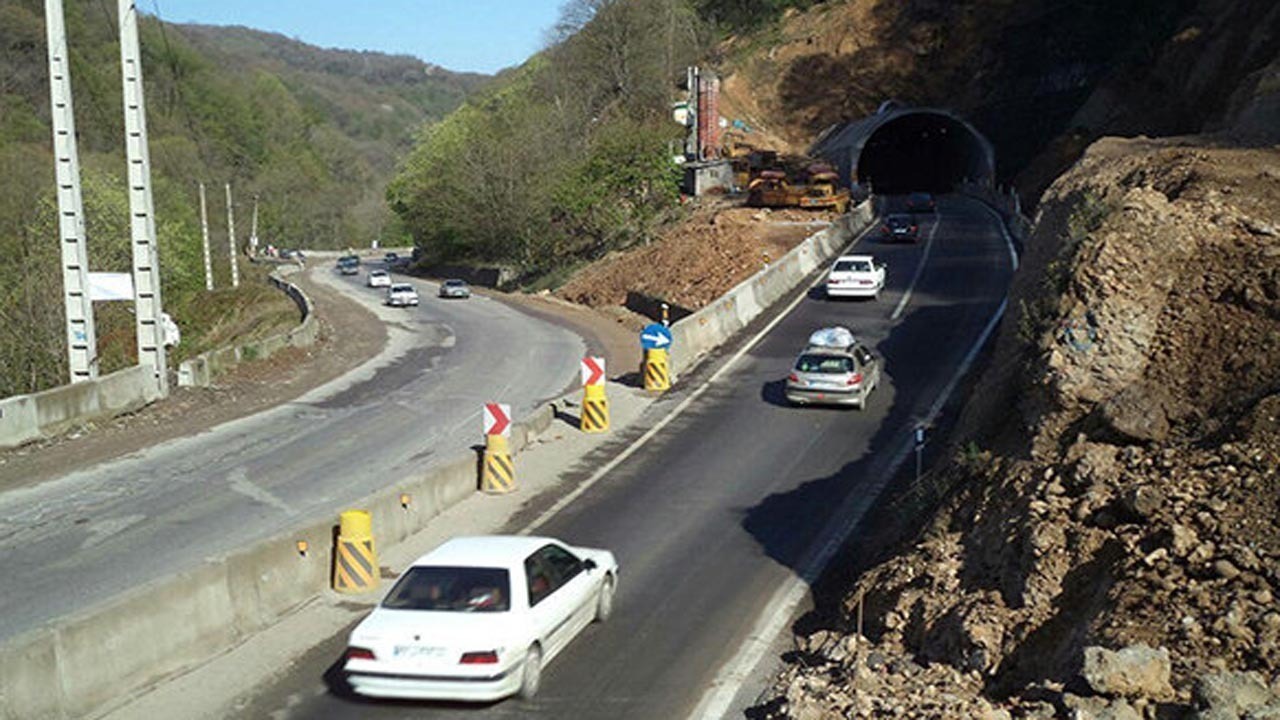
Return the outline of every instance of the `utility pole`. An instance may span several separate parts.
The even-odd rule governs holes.
[[[135,323],[139,364],[150,367],[154,373],[162,397],[168,394],[167,362],[162,319],[161,281],[152,195],[148,141],[138,29],[138,12],[133,0],[119,0],[118,6],[126,144],[135,302]]]
[[[206,194],[204,182],[199,182],[199,188],[203,253],[206,289],[211,292],[214,287],[210,249],[209,232],[207,213]]]
[[[251,255],[256,256],[258,247],[258,238],[257,234],[258,224],[258,195],[255,194],[251,228],[250,243],[250,251]]]
[[[55,170],[59,216],[59,230],[68,358],[71,384],[94,379],[98,376],[95,325],[93,307],[89,291],[87,245],[67,47],[62,0],[46,0],[45,7]]]
[[[231,185],[228,181],[225,185],[227,207],[231,273],[232,287],[237,288],[239,284],[239,276],[237,260],[237,254],[234,223],[234,215]]]

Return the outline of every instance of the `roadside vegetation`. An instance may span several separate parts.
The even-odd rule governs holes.
[[[254,196],[260,197],[258,236],[264,245],[338,248],[402,234],[384,200],[384,186],[419,125],[444,116],[486,78],[448,73],[411,58],[318,49],[278,36],[244,29],[174,26],[146,17],[141,26],[156,214],[165,308],[184,330],[178,358],[228,329],[258,323],[248,306],[261,300],[257,274],[245,273],[238,298],[231,298],[224,182],[231,182],[235,194],[237,235],[242,246],[249,234]],[[49,108],[43,4],[38,0],[16,0],[0,4],[0,267],[0,398],[66,383],[66,353]],[[113,4],[71,0],[65,3],[91,270],[128,271],[130,258],[117,31]],[[109,372],[134,363],[133,319],[128,303],[96,304],[100,372]],[[207,182],[216,293],[205,292],[197,182]],[[287,315],[293,305],[283,298],[277,309]],[[210,322],[211,307],[228,314]]]
[[[787,7],[813,3],[781,0],[576,0],[566,5],[547,50],[467,102],[443,122],[427,127],[388,190],[388,198],[426,263],[490,263],[510,267],[528,283],[545,286],[549,278],[565,277],[564,269],[649,240],[665,225],[679,216],[680,169],[671,159],[682,151],[683,128],[670,120],[671,101],[684,96],[677,86],[687,65],[696,64],[716,40],[728,33],[757,27],[777,19]]]

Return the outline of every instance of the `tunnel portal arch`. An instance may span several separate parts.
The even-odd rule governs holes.
[[[909,108],[890,101],[883,104],[874,116],[830,127],[812,148],[811,154],[833,163],[846,184],[857,184],[883,194],[896,194],[914,191],[948,192],[963,181],[991,187],[995,179],[995,158],[992,144],[965,119],[946,109],[930,108]]]

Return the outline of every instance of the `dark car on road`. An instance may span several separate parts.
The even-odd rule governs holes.
[[[911,215],[898,213],[887,216],[882,226],[882,234],[886,239],[910,241],[914,243],[918,238],[918,225]]]
[[[931,213],[936,212],[936,200],[932,194],[925,192],[917,192],[909,194],[906,201],[906,208],[908,212],[919,213]]]

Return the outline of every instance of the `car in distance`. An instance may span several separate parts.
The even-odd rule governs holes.
[[[337,267],[340,273],[344,275],[358,275],[360,262],[358,256],[352,255],[347,255],[339,258],[337,262]]]
[[[405,283],[395,283],[388,287],[385,304],[395,307],[419,306],[419,296],[416,290],[412,285]]]
[[[810,344],[801,352],[786,380],[785,397],[791,403],[797,405],[817,404],[847,406],[864,409],[872,392],[878,387],[881,373],[881,363],[877,357],[842,327],[817,331],[810,339]],[[831,331],[844,331],[845,337]],[[824,332],[828,334],[826,338],[821,337]],[[831,335],[837,336],[833,342]]]
[[[910,214],[895,213],[886,217],[882,227],[882,234],[886,239],[899,240],[905,240],[915,242],[918,238],[918,225]]]
[[[909,194],[906,201],[906,208],[908,212],[919,213],[931,213],[936,211],[936,201],[932,194],[927,192],[915,192]]]
[[[440,298],[471,298],[471,287],[464,280],[458,279],[446,279],[440,286],[438,294]]]
[[[828,274],[825,284],[825,292],[828,297],[865,297],[878,298],[885,285],[886,265],[876,262],[871,255],[845,255],[837,258]]]
[[[392,284],[390,276],[386,270],[370,270],[367,275],[367,286],[371,288],[382,287],[388,287]]]
[[[354,693],[371,697],[488,702],[514,695],[527,699],[537,694],[543,667],[591,622],[607,620],[612,613],[618,570],[613,554],[606,550],[574,547],[550,538],[517,536],[477,536],[454,538],[418,559],[404,572],[379,605],[352,630],[343,664],[344,674]]]
[[[394,252],[387,252],[384,256],[384,263],[388,266],[397,264],[399,260],[398,254]]]

